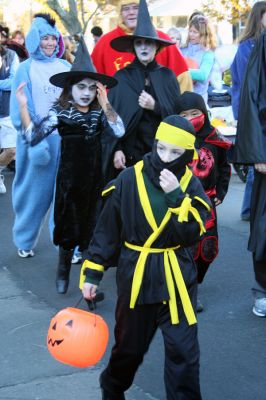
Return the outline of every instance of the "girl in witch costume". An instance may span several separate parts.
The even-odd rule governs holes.
[[[114,166],[116,170],[120,170],[126,167],[133,165],[138,161],[142,159],[145,153],[150,152],[152,147],[156,130],[163,118],[174,113],[177,98],[180,94],[179,85],[173,72],[169,69],[158,64],[155,59],[156,54],[161,50],[167,46],[174,45],[171,41],[159,38],[156,31],[152,25],[145,0],[141,0],[139,6],[137,26],[133,34],[116,38],[110,42],[111,47],[119,51],[133,53],[135,54],[135,59],[131,64],[116,73],[115,77],[118,81],[118,85],[109,92],[108,96],[111,103],[121,117],[125,125],[126,133],[123,139],[119,141],[114,154]]]
[[[68,72],[56,74],[50,78],[52,84],[64,89],[58,101],[51,109],[47,117],[37,122],[30,117],[27,107],[27,99],[23,92],[23,83],[17,90],[17,95],[25,137],[30,146],[34,146],[57,129],[61,137],[61,153],[56,182],[54,217],[55,226],[53,236],[54,244],[59,246],[59,259],[56,280],[57,293],[66,293],[68,286],[73,250],[77,245],[82,252],[88,245],[95,221],[96,205],[102,186],[102,151],[101,140],[104,135],[121,137],[124,133],[123,122],[113,109],[108,102],[105,86],[109,88],[116,84],[116,80],[109,76],[96,73],[91,60],[83,38],[81,39],[72,69]]]
[[[80,287],[85,298],[93,299],[104,272],[110,266],[117,265],[117,281],[118,297],[116,311],[115,343],[108,366],[100,376],[103,400],[123,400],[125,391],[129,388],[158,327],[162,330],[165,344],[165,386],[168,400],[185,399],[201,399],[199,380],[199,353],[195,312],[197,284],[197,271],[191,252],[187,247],[196,243],[205,231],[204,224],[211,205],[200,183],[187,166],[197,154],[194,147],[195,138],[193,126],[183,118],[176,115],[166,117],[157,130],[152,152],[145,155],[143,160],[122,172],[103,193],[107,199],[96,226],[81,273]]]
[[[200,94],[189,92],[185,92],[179,97],[177,108],[177,113],[181,116],[189,120],[193,125],[196,132],[196,140],[195,145],[200,157],[193,162],[191,166],[194,175],[200,179],[204,189],[212,204],[212,209],[206,224],[206,233],[202,236],[200,241],[195,247],[195,259],[198,269],[198,283],[202,283],[209,266],[218,255],[218,240],[217,223],[216,206],[221,204],[227,192],[231,173],[231,169],[227,159],[227,150],[231,147],[232,143],[221,137],[215,128],[211,126],[209,119],[207,109],[204,100]],[[204,308],[198,299],[197,308],[198,313]]]

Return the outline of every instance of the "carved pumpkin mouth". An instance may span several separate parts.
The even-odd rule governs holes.
[[[59,340],[54,340],[54,341],[50,338],[49,337],[48,344],[48,345],[52,345],[53,348],[56,344],[57,346],[60,345],[64,340],[65,339]]]

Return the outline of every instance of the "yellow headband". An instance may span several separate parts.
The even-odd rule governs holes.
[[[164,122],[161,122],[157,130],[156,134],[155,139],[163,141],[169,144],[172,144],[185,149],[190,150],[194,150],[193,160],[194,159],[198,159],[198,156],[194,146],[195,140],[195,136],[184,130],[180,128],[171,125]]]

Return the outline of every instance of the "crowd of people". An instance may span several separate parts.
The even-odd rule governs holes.
[[[82,261],[79,286],[85,298],[91,301],[96,298],[103,273],[111,266],[117,267],[117,292],[115,342],[108,365],[99,377],[103,400],[124,400],[126,391],[130,386],[157,329],[161,329],[165,347],[165,387],[168,400],[200,400],[199,363],[199,349],[197,335],[197,313],[204,309],[197,293],[198,285],[202,283],[210,265],[216,258],[219,250],[216,207],[222,203],[227,193],[231,174],[227,153],[233,144],[224,138],[212,124],[208,102],[208,88],[215,61],[216,36],[209,20],[202,12],[196,11],[189,17],[186,42],[182,43],[182,32],[175,27],[169,28],[168,35],[154,27],[145,0],[120,0],[118,7],[119,22],[115,29],[105,34],[98,25],[91,29],[95,47],[90,55],[83,37],[62,36],[52,16],[42,13],[36,14],[26,38],[20,29],[10,35],[6,27],[0,26],[0,194],[6,194],[3,171],[15,158],[15,173],[12,189],[12,203],[14,212],[13,239],[19,258],[34,257],[40,231],[50,209],[49,228],[52,242],[58,249],[58,259],[55,276],[56,291],[61,295],[68,291],[71,263]],[[231,68],[232,82],[232,104],[238,132],[234,153],[235,162],[250,165],[241,214],[242,219],[251,221],[251,232],[248,247],[253,254],[255,280],[253,285],[254,301],[253,311],[256,316],[266,317],[266,263],[265,220],[266,156],[264,104],[266,1],[258,1],[253,7]]]

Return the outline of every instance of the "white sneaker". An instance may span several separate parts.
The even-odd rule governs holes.
[[[2,194],[6,193],[6,188],[4,184],[4,176],[2,175],[0,175],[0,194]]]
[[[27,258],[32,257],[35,255],[33,251],[34,250],[26,250],[18,249],[18,253],[19,257],[23,258]]]
[[[74,264],[80,264],[82,260],[82,252],[76,251],[73,255],[71,263]]]
[[[266,317],[266,298],[257,298],[255,301],[253,308],[253,313],[257,316],[262,317]]]

